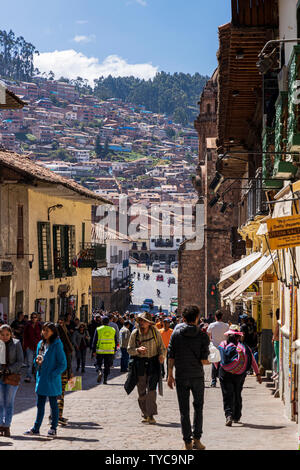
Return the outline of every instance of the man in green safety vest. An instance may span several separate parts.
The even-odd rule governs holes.
[[[96,362],[95,366],[98,374],[97,381],[99,383],[101,383],[102,377],[102,365],[104,361],[104,379],[103,384],[107,384],[107,380],[117,347],[116,340],[116,330],[112,327],[108,326],[109,322],[109,317],[102,317],[102,326],[98,327],[95,331],[92,346],[92,352],[94,357],[96,357]]]

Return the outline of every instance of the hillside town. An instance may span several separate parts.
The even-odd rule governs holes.
[[[73,179],[93,191],[111,199],[126,193],[133,203],[143,200],[158,203],[163,201],[190,202],[193,198],[191,176],[195,171],[195,164],[197,160],[198,136],[193,128],[184,128],[181,124],[176,124],[166,116],[149,112],[144,106],[125,103],[121,99],[113,98],[101,101],[92,95],[79,94],[74,85],[63,81],[39,79],[29,83],[20,81],[18,84],[4,81],[5,85],[27,105],[16,112],[9,110],[2,110],[0,118],[0,143],[9,150],[28,154],[33,161],[40,163],[59,175]]]
[[[54,73],[32,76],[29,81],[3,76],[0,83],[0,444],[4,450],[101,450],[114,453],[104,463],[127,463],[116,452],[141,450],[147,462],[149,448],[175,463],[180,451],[186,451],[182,463],[201,463],[196,450],[300,450],[299,401],[300,397],[299,340],[300,322],[300,99],[300,2],[296,0],[226,0],[229,16],[217,29],[216,66],[200,91],[193,123],[184,125],[165,113],[151,111],[141,104],[114,97],[102,99],[66,78],[55,79]],[[51,407],[46,435],[45,406],[48,396]],[[0,66],[1,70],[1,48],[11,33],[0,32]],[[139,6],[150,10],[150,4],[143,1]],[[14,68],[12,55],[6,70]]]

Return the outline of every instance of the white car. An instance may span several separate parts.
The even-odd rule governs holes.
[[[177,268],[178,268],[178,261],[173,262],[171,263],[171,267],[172,269]]]

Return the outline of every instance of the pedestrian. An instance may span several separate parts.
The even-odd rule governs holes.
[[[115,329],[116,333],[116,345],[120,344],[119,343],[119,328],[116,322],[116,317],[112,314],[110,314],[108,315],[109,321],[108,327],[109,326]]]
[[[11,323],[11,326],[14,337],[20,341],[21,345],[23,344],[23,336],[24,328],[26,323],[24,320],[24,316],[23,312],[18,312],[16,319]]]
[[[64,409],[64,398],[66,386],[68,381],[73,377],[72,366],[72,362],[73,346],[70,340],[68,332],[65,325],[65,318],[62,314],[58,319],[58,322],[56,326],[60,340],[62,341],[63,347],[66,357],[67,363],[67,367],[65,371],[61,375],[62,392],[57,401],[58,401],[59,415],[58,424],[63,425],[61,426],[66,426],[68,421],[63,415]]]
[[[22,347],[20,340],[13,338],[12,328],[8,325],[3,324],[0,328],[0,339],[5,343],[5,364],[0,364],[0,433],[6,437],[10,437],[10,428],[14,411],[14,401],[19,386],[21,374],[20,374],[24,359]]]
[[[38,321],[38,315],[35,311],[31,315],[31,320],[26,324],[24,328],[23,339],[23,350],[25,351],[26,355],[27,371],[26,376],[24,382],[30,383],[32,379],[33,375],[32,371],[33,369],[33,364],[37,345],[41,339],[41,335],[42,327]]]
[[[69,313],[65,315],[65,325],[70,335],[71,338],[75,330],[76,326],[76,325],[72,318],[72,315],[73,314]]]
[[[142,414],[142,423],[156,424],[154,417],[157,413],[157,408],[156,397],[157,399],[156,389],[161,377],[161,369],[160,365],[164,362],[166,355],[166,350],[161,335],[154,325],[151,314],[147,312],[140,313],[136,320],[138,325],[137,329],[132,332],[129,341],[128,348],[128,352],[131,357],[131,363],[127,380],[125,384],[125,389],[128,394],[132,392],[136,385],[138,390],[138,401]]]
[[[221,342],[225,339],[224,333],[229,330],[229,324],[222,322],[223,314],[219,309],[215,315],[215,322],[211,323],[207,329],[207,333],[212,342],[215,347],[218,347]],[[219,370],[219,365],[211,364],[211,387],[216,387],[218,374]]]
[[[92,352],[94,357],[96,357],[96,369],[98,373],[97,382],[101,384],[102,376],[102,365],[104,362],[104,379],[103,384],[107,385],[107,379],[110,373],[110,369],[113,364],[114,355],[116,351],[117,346],[116,339],[116,331],[114,327],[109,326],[109,318],[105,316],[102,320],[103,325],[96,329],[93,340],[92,347]]]
[[[133,313],[131,313],[129,317],[130,325],[129,327],[130,331],[131,333],[135,327],[135,314]]]
[[[120,333],[120,339],[121,359],[121,369],[120,367],[121,372],[128,372],[128,368],[129,356],[127,349],[129,341],[130,335],[130,321],[126,320],[123,327],[121,328]]]
[[[276,323],[273,334],[272,341],[275,355],[276,363],[276,368],[273,373],[272,378],[273,380],[278,378],[279,372],[279,327],[280,311],[281,310],[277,309],[275,314],[276,316]]]
[[[74,321],[75,327],[75,331],[79,329],[81,323],[79,318],[76,317]]]
[[[81,372],[85,374],[86,352],[86,351],[90,343],[90,337],[87,329],[85,324],[84,323],[80,323],[79,328],[75,330],[74,334],[73,335],[72,340],[75,350],[77,365],[76,371],[79,371],[81,364]]]
[[[56,437],[59,415],[57,399],[62,393],[61,374],[67,369],[67,362],[63,347],[62,341],[58,337],[58,331],[54,324],[50,322],[45,322],[42,328],[42,339],[38,344],[36,353],[35,364],[37,369],[35,390],[37,395],[37,413],[36,420],[33,427],[24,433],[26,435],[39,435],[44,416],[46,400],[48,396],[49,398],[52,419],[51,426],[47,435]]]
[[[102,318],[100,314],[101,313],[97,313],[88,326],[88,329],[90,337],[90,349],[92,349],[92,343],[96,329],[101,326],[102,326]]]
[[[166,350],[168,350],[168,348],[171,336],[172,336],[173,331],[170,327],[171,320],[167,317],[163,319],[163,328],[159,330],[160,333],[162,337],[163,342],[165,346]],[[166,377],[165,376],[165,371],[164,362],[161,366],[162,370],[162,378]],[[166,359],[167,363],[167,376],[168,374],[168,354]]]
[[[158,330],[161,330],[162,329],[164,325],[163,324],[163,317],[158,315],[157,316],[156,320],[155,325]]]
[[[262,383],[261,377],[259,373],[258,367],[251,350],[246,344],[239,341],[243,335],[238,325],[231,325],[230,329],[224,335],[228,338],[220,344],[218,348],[220,352],[221,357],[219,373],[219,378],[222,392],[224,409],[226,421],[225,426],[232,426],[232,422],[237,423],[240,421],[242,414],[242,390],[248,370],[252,367],[257,377],[257,382]]]
[[[245,342],[250,348],[252,352],[257,363],[258,363],[258,345],[257,328],[256,323],[253,317],[249,317],[247,323],[247,339],[246,341],[244,336],[243,342]],[[253,372],[252,368],[248,373],[253,373]]]
[[[177,396],[178,400],[181,418],[181,426],[183,438],[185,446],[185,450],[204,450],[205,446],[201,442],[203,427],[204,382],[204,375],[203,364],[208,364],[209,346],[209,338],[207,334],[202,332],[198,324],[200,316],[199,310],[197,306],[189,306],[183,311],[184,325],[173,332],[168,349],[169,362],[168,385],[172,390],[176,383]],[[192,431],[190,417],[190,392],[193,396],[194,418]],[[173,368],[175,365],[175,379],[173,375]]]
[[[212,313],[209,313],[207,320],[206,318],[206,323],[210,324],[214,322],[214,317]]]

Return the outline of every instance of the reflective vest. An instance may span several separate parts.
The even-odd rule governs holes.
[[[116,331],[114,328],[107,326],[102,326],[98,328],[97,327],[98,339],[97,343],[96,352],[98,354],[114,354],[115,352],[115,337]]]

